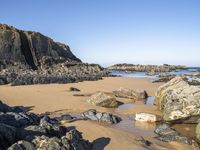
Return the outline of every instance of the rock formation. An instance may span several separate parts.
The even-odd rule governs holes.
[[[187,69],[187,67],[186,66],[176,65],[177,66],[173,65],[168,65],[166,64],[158,66],[159,65],[141,65],[137,64],[139,65],[129,64],[118,64],[108,67],[108,70],[113,70],[126,71],[135,72],[133,71],[144,72],[148,72],[149,75],[153,75],[157,73],[155,72],[168,72],[173,71],[179,69]]]
[[[101,66],[94,64],[81,63],[83,62],[75,56],[67,45],[53,41],[51,38],[45,36],[38,32],[26,31],[19,30],[15,28],[4,24],[0,24],[0,84],[5,84],[12,83],[12,85],[21,85],[43,83],[61,83],[76,82],[86,80],[95,80],[100,79],[108,74]]]
[[[176,77],[165,84],[159,87],[156,93],[155,98],[155,104],[157,105],[158,109],[162,111],[164,115],[164,120],[167,121],[182,121],[187,120],[191,118],[190,122],[192,123],[196,123],[197,122],[200,115],[200,87],[198,86],[194,86],[189,84],[187,79],[183,77]]]
[[[110,108],[113,107],[117,107],[118,105],[116,98],[110,93],[100,92],[98,92],[94,94],[87,100],[87,102],[97,106],[106,107]]]
[[[116,97],[127,98],[133,99],[136,100],[142,99],[146,99],[148,96],[145,90],[138,90],[137,88],[137,90],[126,88],[121,87],[117,90],[113,91],[113,92]]]
[[[78,130],[69,128],[64,126],[61,126],[58,121],[62,118],[66,119],[70,119],[69,116],[67,118],[62,115],[60,119],[56,118],[51,118],[48,116],[39,115],[31,113],[31,115],[26,112],[21,112],[15,111],[18,109],[14,109],[6,105],[1,102],[0,107],[5,109],[0,109],[0,149],[2,150],[6,149],[11,150],[40,150],[52,149],[57,150],[63,149],[78,150],[92,150],[92,143],[82,138],[82,134]]]

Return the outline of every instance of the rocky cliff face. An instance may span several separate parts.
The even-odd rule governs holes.
[[[64,44],[53,41],[51,38],[45,36],[38,32],[26,31],[19,30],[13,27],[4,24],[0,24],[0,84],[4,84],[11,83],[14,85],[28,84],[47,83],[61,83],[76,82],[86,80],[95,80],[107,75],[106,71],[98,65],[92,65],[83,63],[73,54],[68,46]]]
[[[34,69],[37,69],[43,65],[47,65],[42,61],[45,59],[52,59],[65,61],[74,62],[81,62],[81,60],[75,57],[71,51],[70,50],[69,46],[56,42],[55,43],[52,39],[45,36],[37,32],[25,31],[19,30],[13,27],[7,26],[9,25],[0,24],[0,60],[12,63],[13,62],[18,62],[23,63],[29,65]]]

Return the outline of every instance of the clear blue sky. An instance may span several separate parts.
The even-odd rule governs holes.
[[[5,23],[21,29],[37,31],[42,33],[52,38],[56,41],[60,41],[69,45],[76,56],[86,62],[94,63],[98,63],[105,66],[116,63],[132,63],[155,64],[161,64],[165,63],[174,64],[184,64],[190,66],[200,66],[200,0],[1,0],[0,17],[0,23]]]

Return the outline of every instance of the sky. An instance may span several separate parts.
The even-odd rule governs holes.
[[[69,45],[73,53],[84,62],[101,64],[102,66],[106,66],[118,63],[149,64],[161,64],[165,63],[172,64],[181,64],[189,66],[200,66],[200,0],[1,0],[0,7],[0,23],[3,23],[14,26],[20,29],[36,31],[48,36],[55,40]]]

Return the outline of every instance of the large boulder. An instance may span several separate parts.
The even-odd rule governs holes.
[[[147,94],[145,90],[137,90],[139,89],[135,90],[127,88],[120,87],[118,90],[113,91],[114,95],[117,97],[125,98],[136,99],[134,100],[139,99],[143,99],[147,98],[148,95]]]
[[[97,106],[106,107],[117,107],[118,105],[116,98],[111,94],[109,93],[102,92],[98,92],[94,94],[87,100],[87,102]]]
[[[186,81],[188,80],[183,77],[176,77],[170,81],[158,88],[158,89],[155,95],[155,103],[157,106],[157,108],[163,112],[165,121],[181,121],[189,119],[191,117],[197,116],[197,118],[200,114],[200,87],[198,86],[188,85],[190,84]]]

